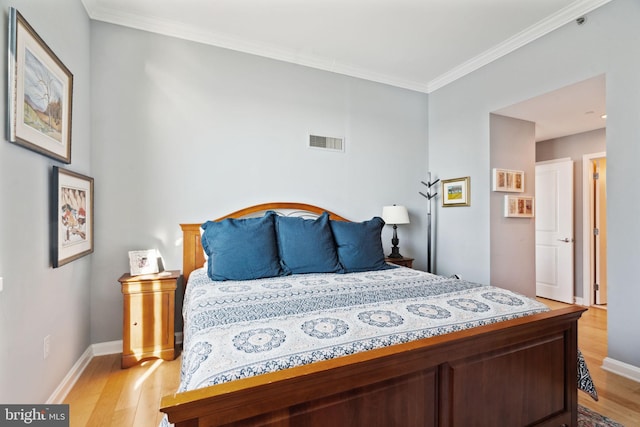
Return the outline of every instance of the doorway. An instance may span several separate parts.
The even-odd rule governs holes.
[[[583,305],[588,306],[594,305],[603,308],[607,308],[607,262],[606,189],[606,152],[587,154],[583,155],[583,239],[585,243],[583,247],[583,294],[584,298]]]
[[[606,149],[606,75],[599,75],[589,79],[555,90],[498,110],[492,113],[512,118],[529,121],[535,124],[535,155],[533,163],[571,157],[575,163],[574,192],[574,283],[573,287],[575,303],[589,306],[595,302],[595,295],[592,296],[592,288],[596,281],[592,281],[591,259],[590,241],[593,228],[589,225],[589,217],[583,218],[591,211],[586,202],[583,172],[584,163],[580,161],[586,153],[604,153]],[[536,197],[536,212],[541,200]],[[601,266],[600,275],[607,270]],[[513,155],[517,154],[514,147]]]

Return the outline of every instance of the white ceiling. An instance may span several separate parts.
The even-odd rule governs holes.
[[[612,0],[82,0],[91,19],[103,21],[276,59],[428,93],[445,85],[585,14]]]
[[[536,141],[546,140],[589,131],[606,127],[606,119],[602,117],[606,112],[606,87],[605,74],[573,84],[519,103],[494,112],[494,113],[515,118],[536,122]]]

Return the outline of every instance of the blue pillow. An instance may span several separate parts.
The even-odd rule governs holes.
[[[370,220],[358,223],[354,222],[334,221],[330,221],[331,227],[337,247],[338,256],[341,264],[347,272],[353,272],[383,270],[396,268],[386,263],[382,245],[381,236],[382,229],[385,223],[380,217],[375,217]]]
[[[202,245],[208,256],[208,275],[213,281],[234,280],[247,280],[278,276],[283,274],[279,261],[275,228],[275,213],[271,212],[260,218],[234,219],[229,218],[218,222],[209,221],[203,224]]]
[[[294,274],[303,273],[329,273],[342,272],[342,267],[339,262],[334,240],[329,221],[329,214],[325,212],[314,220],[297,217],[276,216],[276,230],[281,266],[285,272]]]

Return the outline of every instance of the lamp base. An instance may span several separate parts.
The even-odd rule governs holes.
[[[399,252],[399,247],[395,246],[392,247],[392,251],[388,256],[388,258],[403,258],[403,257]]]

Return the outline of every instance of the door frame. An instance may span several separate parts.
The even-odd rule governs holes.
[[[592,256],[594,249],[594,244],[592,238],[593,229],[592,224],[592,208],[595,203],[593,193],[591,190],[592,175],[591,168],[591,160],[599,158],[606,158],[606,152],[599,152],[597,153],[584,154],[582,159],[583,177],[582,183],[583,191],[583,265],[583,298],[582,305],[588,307],[594,305],[593,292],[593,284],[595,280],[592,273]]]

